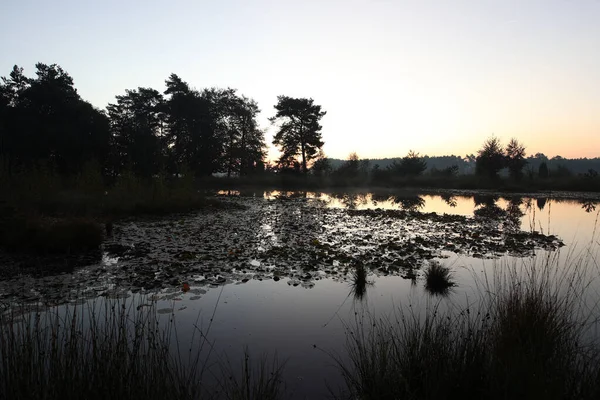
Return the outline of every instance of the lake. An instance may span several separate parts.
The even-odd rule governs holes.
[[[175,319],[179,344],[187,350],[193,337],[196,323],[214,343],[211,357],[238,363],[245,345],[254,357],[264,353],[286,360],[285,379],[294,399],[321,398],[343,383],[331,355],[339,355],[343,360],[346,335],[356,319],[365,314],[378,316],[393,315],[398,308],[407,306],[420,312],[431,306],[464,307],[476,302],[486,276],[494,268],[551,256],[562,266],[591,254],[596,257],[600,248],[597,230],[600,202],[594,195],[555,193],[544,196],[463,192],[417,193],[409,191],[376,193],[331,193],[259,191],[222,191],[211,194],[237,206],[229,210],[200,212],[152,218],[125,219],[114,223],[114,234],[106,240],[97,261],[56,275],[22,275],[0,281],[0,302],[5,312],[24,302],[32,310],[102,302],[104,298],[124,302],[155,301],[159,318]],[[455,285],[446,295],[431,293],[424,288],[423,269],[436,261],[451,268]],[[358,265],[366,271],[366,284],[357,285],[354,273]]]

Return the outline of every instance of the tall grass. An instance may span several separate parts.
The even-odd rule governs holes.
[[[558,257],[550,257],[520,264],[496,265],[493,273],[478,280],[480,300],[474,307],[443,309],[441,300],[421,314],[416,311],[402,309],[392,318],[363,317],[347,330],[347,360],[336,356],[337,363],[348,388],[343,397],[355,399],[577,399],[600,399],[600,342],[596,331],[600,314],[598,299],[590,291],[593,278],[588,271],[599,272],[594,259],[590,257],[561,266]]]
[[[241,376],[238,370],[222,368],[222,374],[215,374],[209,361],[212,347],[206,336],[207,332],[194,332],[196,352],[190,351],[186,359],[179,350],[176,329],[172,318],[165,326],[158,320],[155,307],[134,307],[132,301],[128,305],[119,301],[110,301],[99,307],[74,306],[40,313],[26,313],[23,319],[18,318],[22,312],[0,315],[0,399],[141,399],[148,400],[217,398],[240,399],[260,398],[269,399],[283,398],[281,387],[281,366],[264,363],[257,369],[247,364],[241,372],[245,392],[273,394],[273,396],[249,397],[237,392],[239,385],[230,383],[232,376]],[[211,375],[216,375],[211,379],[206,378]]]

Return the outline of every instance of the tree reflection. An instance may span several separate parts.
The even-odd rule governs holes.
[[[351,288],[351,293],[355,300],[361,301],[365,298],[367,291],[367,287],[373,284],[367,280],[368,271],[365,266],[361,264],[357,264],[354,268],[351,279],[352,279],[350,284]]]
[[[388,194],[377,193],[373,193],[371,196],[371,200],[374,206],[376,206],[381,202],[385,202],[389,201],[391,196]]]
[[[363,206],[367,204],[369,200],[369,197],[367,193],[333,193],[331,196],[336,199],[340,200],[341,203],[347,208],[353,210],[359,205]]]
[[[584,209],[586,213],[590,213],[596,210],[596,208],[597,202],[586,200],[581,200],[580,203],[582,205],[582,209]]]
[[[546,204],[548,199],[546,198],[537,198],[536,201],[538,209],[541,211],[543,210]]]
[[[479,217],[488,218],[494,220],[499,220],[505,217],[506,211],[499,207],[496,203],[500,197],[493,195],[474,195],[473,198],[475,205],[474,215]]]
[[[389,199],[394,203],[400,205],[403,210],[410,211],[416,211],[423,208],[425,205],[425,199],[420,196],[416,195],[404,194],[396,194],[390,196]]]
[[[441,194],[440,196],[443,201],[448,205],[453,208],[457,206],[457,200],[456,196],[449,194]]]
[[[504,222],[504,230],[507,232],[515,233],[520,231],[521,223],[521,219],[525,214],[520,207],[524,200],[520,197],[514,197],[509,200],[506,211],[506,218]]]

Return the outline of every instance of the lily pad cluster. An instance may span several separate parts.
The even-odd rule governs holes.
[[[413,210],[352,210],[327,207],[316,199],[239,198],[229,199],[245,206],[213,212],[201,212],[115,222],[112,236],[104,243],[102,260],[61,274],[43,277],[16,276],[0,282],[0,301],[22,300],[56,304],[99,296],[126,296],[132,292],[155,292],[159,298],[175,297],[191,290],[199,292],[186,295],[202,296],[202,291],[225,284],[270,279],[277,281],[284,278],[289,285],[310,288],[320,279],[331,278],[349,281],[358,266],[378,275],[392,274],[414,279],[415,272],[430,260],[447,256],[449,252],[482,258],[492,258],[504,255],[528,256],[536,249],[556,249],[564,244],[558,237],[509,229],[484,215],[474,217],[420,212]],[[164,294],[165,288],[171,288],[172,293]]]

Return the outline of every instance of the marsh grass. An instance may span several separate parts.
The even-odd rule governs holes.
[[[425,288],[429,293],[437,295],[447,295],[450,293],[450,289],[456,285],[453,279],[453,275],[450,269],[438,262],[432,261],[426,268],[424,271],[425,283]]]
[[[284,399],[286,394],[283,373],[285,363],[280,363],[275,353],[271,361],[264,355],[255,361],[252,360],[248,349],[246,347],[239,368],[234,367],[228,360],[221,367],[221,377],[218,381],[218,395],[227,400],[271,400]],[[238,373],[232,373],[232,371],[241,371]]]
[[[99,307],[83,306],[70,306],[37,313],[23,311],[0,315],[0,399],[142,399],[146,400],[223,398],[239,399],[256,398],[274,399],[279,397],[238,397],[238,388],[243,388],[244,393],[279,394],[281,368],[278,364],[273,370],[266,361],[257,368],[247,363],[244,367],[242,386],[237,382],[231,383],[230,377],[239,373],[221,366],[222,375],[213,372],[212,344],[207,338],[208,331],[195,331],[187,358],[180,347],[173,315],[167,316],[170,322],[166,324],[160,322],[154,306],[133,307],[133,302],[109,301]],[[224,398],[224,392],[232,395]],[[213,373],[213,378],[207,379]]]
[[[520,264],[496,265],[492,274],[478,280],[480,299],[477,304],[465,308],[447,307],[440,300],[421,313],[411,308],[402,309],[392,318],[377,318],[367,315],[357,319],[352,326],[347,326],[347,357],[334,357],[348,388],[341,397],[356,399],[539,399],[600,399],[600,345],[597,333],[599,311],[597,299],[590,295],[591,271],[599,272],[592,257],[559,266],[558,257],[550,257]]]

